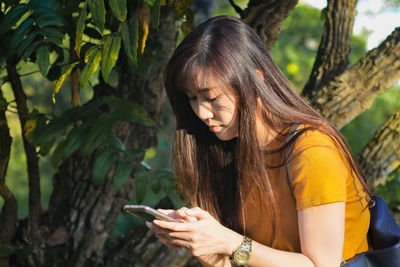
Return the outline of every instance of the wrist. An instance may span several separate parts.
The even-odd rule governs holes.
[[[230,235],[224,240],[225,242],[225,248],[223,252],[223,254],[229,257],[231,256],[234,250],[235,250],[242,244],[243,240],[243,235],[241,235],[233,231],[228,229],[229,231],[228,235]]]

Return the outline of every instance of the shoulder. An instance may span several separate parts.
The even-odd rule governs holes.
[[[294,151],[300,152],[298,150],[302,149],[314,147],[323,147],[338,150],[335,142],[333,137],[327,134],[327,133],[320,129],[309,129],[302,133],[295,142],[294,147]],[[306,129],[309,127],[303,125],[298,130]]]
[[[339,201],[344,201],[346,198],[346,181],[350,174],[350,169],[344,156],[340,149],[338,149],[333,138],[321,130],[308,130],[302,133],[296,141],[292,153],[289,164],[293,181],[294,191],[297,201],[297,209],[303,209],[312,206]]]

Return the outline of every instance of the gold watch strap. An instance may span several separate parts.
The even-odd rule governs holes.
[[[252,250],[252,239],[249,238],[244,235],[243,236],[243,240],[241,244],[234,250],[229,258],[231,262],[237,265],[243,265],[240,263],[235,261],[234,257],[236,252],[239,250],[245,250],[249,252],[249,254]]]

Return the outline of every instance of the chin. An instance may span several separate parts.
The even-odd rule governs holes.
[[[227,135],[215,133],[216,137],[222,141],[228,141],[233,139],[237,137],[237,135]]]

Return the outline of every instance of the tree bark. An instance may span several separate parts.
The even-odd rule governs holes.
[[[246,9],[242,13],[241,18],[255,30],[265,44],[268,50],[270,50],[279,37],[281,28],[282,21],[287,17],[290,12],[295,6],[299,0],[250,0]]]
[[[16,68],[17,58],[13,55],[7,59],[7,68],[8,78],[11,84],[18,110],[19,120],[20,120],[21,130],[27,163],[29,190],[29,206],[28,229],[28,234],[31,239],[35,239],[37,229],[39,225],[40,221],[41,210],[40,181],[38,159],[35,146],[29,143],[24,136],[23,131],[25,125],[28,118],[29,111],[27,105],[26,96],[24,92],[20,78]]]
[[[368,188],[374,188],[379,184],[384,183],[389,174],[400,166],[400,110],[392,115],[390,119],[377,131],[371,141],[365,147],[360,154],[358,160],[359,163],[366,176]]]
[[[15,197],[6,185],[5,180],[10,156],[12,139],[10,135],[6,117],[5,114],[7,107],[6,101],[3,97],[2,92],[0,87],[0,154],[0,195],[4,200],[4,204],[1,211],[0,216],[0,244],[9,244],[15,235],[17,218],[17,202]]]
[[[400,78],[400,39],[400,27],[397,27],[387,38],[387,39],[376,48],[368,52],[366,56],[359,61],[359,62],[343,73],[329,82],[329,84],[320,89],[310,100],[311,105],[319,111],[324,116],[332,122],[339,128],[343,128],[342,127],[371,106],[376,97],[385,90],[389,88],[397,82]]]
[[[324,33],[323,33],[318,52],[310,77],[302,92],[303,95],[311,98],[319,90],[330,82],[334,78],[342,73],[347,67],[349,63],[348,57],[350,50],[352,34],[352,30],[356,13],[356,0],[330,0],[327,7],[323,12],[325,16]]]

